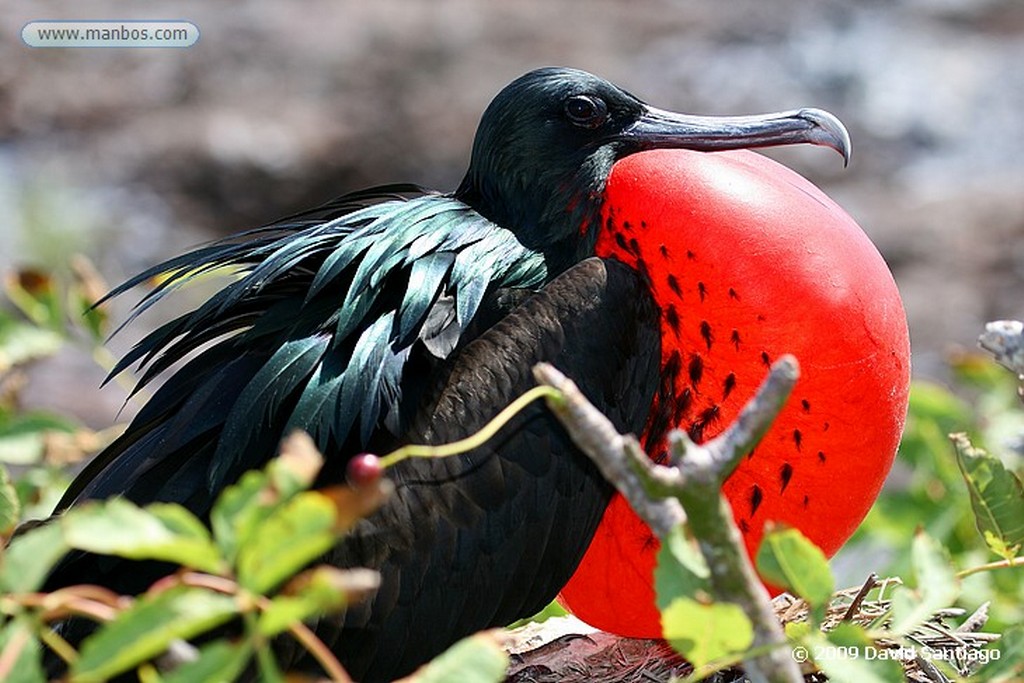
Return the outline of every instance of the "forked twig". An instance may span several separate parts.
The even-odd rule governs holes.
[[[785,636],[775,615],[768,595],[750,563],[727,501],[721,493],[722,483],[765,434],[790,395],[800,372],[793,356],[783,356],[771,366],[768,377],[737,418],[721,435],[702,445],[696,444],[681,430],[669,435],[670,465],[659,465],[646,457],[633,437],[619,434],[610,421],[589,403],[572,381],[548,364],[535,365],[534,374],[540,383],[558,389],[565,398],[548,404],[576,444],[588,455],[660,539],[680,523],[687,522],[707,562],[716,599],[739,604],[753,624],[754,638],[750,651],[761,653],[746,660],[746,671],[751,680],[792,683],[804,680],[786,645]]]

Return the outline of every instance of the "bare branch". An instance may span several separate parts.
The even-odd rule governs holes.
[[[721,434],[703,446],[708,450],[713,465],[706,474],[715,475],[719,486],[735,469],[746,455],[750,453],[768,430],[788,399],[799,376],[799,366],[795,357],[784,354],[772,365],[767,378],[759,388],[756,394],[744,407],[734,422]],[[682,463],[683,477],[696,474],[695,469],[687,466],[689,461]]]
[[[868,594],[874,587],[878,585],[878,577],[876,573],[872,572],[867,578],[851,602],[846,612],[843,617],[842,621],[852,621],[859,611],[864,600]]]
[[[745,663],[748,677],[755,682],[790,683],[802,680],[801,672],[785,644],[786,640],[767,593],[751,565],[727,500],[721,494],[721,484],[762,438],[789,397],[800,371],[794,357],[784,356],[774,363],[765,382],[728,429],[706,445],[695,445],[683,431],[670,434],[670,466],[657,465],[644,455],[635,439],[619,434],[612,423],[586,400],[575,384],[549,365],[541,364],[533,368],[538,381],[561,391],[564,398],[548,398],[548,404],[578,446],[595,462],[605,477],[611,481],[658,536],[663,538],[674,526],[686,521],[706,560],[715,599],[738,604],[750,619],[755,634],[752,649],[762,652]]]
[[[548,405],[565,427],[573,440],[595,463],[604,477],[621,492],[644,522],[660,537],[664,537],[671,529],[685,521],[685,515],[678,501],[673,498],[654,499],[646,492],[657,479],[652,470],[653,465],[643,454],[635,440],[618,433],[613,424],[584,397],[575,384],[551,365],[542,363],[534,367],[534,375],[540,383],[559,390],[564,398],[547,400]],[[650,475],[648,481],[644,481],[640,472]]]
[[[978,339],[979,346],[992,354],[997,362],[1016,374],[1020,377],[1024,377],[1024,324],[1020,321],[1012,321],[1005,320],[986,323],[985,331]]]

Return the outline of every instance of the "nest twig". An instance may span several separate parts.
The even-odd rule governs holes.
[[[691,674],[693,668],[661,640],[624,638],[596,630],[571,617],[550,619],[542,624],[529,624],[512,631],[509,648],[513,661],[507,679],[508,683],[658,683]],[[951,683],[951,678],[934,662],[943,660],[961,676],[968,676],[982,661],[972,654],[999,638],[998,634],[981,631],[987,619],[986,603],[968,616],[964,610],[952,608],[939,611],[907,637],[919,653],[927,649],[929,656],[899,657],[906,679],[914,683]],[[885,630],[890,609],[889,588],[901,584],[898,578],[877,579],[873,574],[863,585],[839,591],[832,598],[822,628],[827,631],[846,621],[877,630]],[[808,607],[804,601],[783,593],[772,601],[776,615],[782,625],[807,621]],[[747,679],[741,667],[719,672],[706,681],[710,683],[734,683]],[[827,678],[809,663],[803,671],[805,683],[825,683]],[[882,638],[875,642],[876,648],[909,652],[905,643]]]
[[[915,683],[950,683],[951,679],[933,662],[944,661],[962,677],[970,675],[984,660],[976,655],[979,650],[999,638],[999,634],[981,631],[987,619],[988,602],[970,614],[958,627],[949,622],[965,617],[966,611],[959,608],[949,608],[938,611],[926,622],[905,637],[914,646],[913,651],[899,640],[882,638],[875,641],[875,646],[893,651],[895,657],[903,666],[906,679]],[[872,574],[864,585],[837,592],[833,597],[822,626],[826,632],[845,620],[876,630],[884,630],[888,626],[891,602],[887,595],[889,586],[901,585],[900,579],[895,577],[878,580]],[[777,615],[783,624],[806,621],[808,610],[806,602],[784,593],[774,600]],[[875,588],[879,588],[878,597],[869,600],[865,597]]]

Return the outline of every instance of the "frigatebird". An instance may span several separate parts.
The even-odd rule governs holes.
[[[692,116],[657,109],[601,78],[568,68],[544,68],[527,73],[504,88],[487,107],[476,133],[468,170],[458,189],[448,195],[401,184],[348,194],[327,204],[163,262],[112,290],[111,297],[163,275],[137,308],[145,311],[192,277],[226,267],[241,273],[206,302],[151,332],[122,359],[113,372],[141,365],[140,386],[182,362],[139,412],[125,433],[90,463],[57,506],[58,513],[84,501],[121,495],[139,504],[171,500],[205,516],[220,490],[273,456],[282,436],[297,427],[310,433],[328,460],[319,483],[343,481],[347,461],[358,452],[385,452],[403,443],[444,443],[471,434],[533,384],[531,366],[550,361],[571,377],[621,431],[640,433],[646,426],[661,374],[661,316],[647,277],[631,263],[595,256],[605,184],[615,162],[645,149],[674,148],[708,151],[811,142],[849,155],[848,135],[835,117],[816,108],[745,117]],[[409,672],[464,635],[531,615],[552,600],[578,567],[613,492],[547,411],[536,405],[525,411],[488,443],[459,457],[404,461],[389,473],[397,486],[394,495],[325,558],[337,566],[379,569],[383,584],[372,599],[314,627],[358,681],[388,680]],[[127,593],[143,590],[155,576],[129,561],[79,555],[61,566],[48,585],[90,581]]]

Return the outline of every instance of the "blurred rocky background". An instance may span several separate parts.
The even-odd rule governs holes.
[[[0,18],[0,269],[23,263],[58,268],[74,253],[86,253],[109,281],[117,281],[184,248],[225,232],[247,228],[369,184],[406,180],[441,189],[454,188],[464,171],[477,119],[494,92],[531,67],[552,64],[571,65],[601,74],[658,106],[697,113],[740,114],[809,106],[828,108],[847,123],[854,139],[854,161],[845,171],[836,156],[816,148],[769,153],[801,171],[841,202],[869,233],[895,271],[910,317],[917,374],[942,377],[944,353],[956,345],[972,346],[984,320],[1024,316],[1024,5],[1018,0],[814,0],[668,1],[412,0],[204,3],[197,0],[137,3],[100,0],[88,3],[4,2]],[[38,19],[188,19],[203,31],[198,45],[188,49],[29,49],[19,39],[24,23]],[[97,427],[110,423],[125,397],[117,388],[95,393],[103,372],[69,350],[37,372],[25,399],[73,413]],[[117,353],[133,339],[130,333],[111,344]],[[120,302],[112,314],[123,320],[128,303]]]

